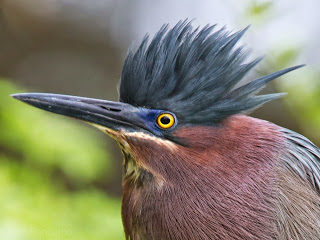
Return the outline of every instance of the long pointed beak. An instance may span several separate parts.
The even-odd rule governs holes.
[[[88,98],[57,94],[37,93],[22,93],[20,94],[12,94],[11,96],[21,101],[41,109],[51,112],[71,117],[100,125],[113,130],[119,131],[122,129],[128,130],[132,129],[132,130],[142,126],[137,113],[137,108],[125,103]]]

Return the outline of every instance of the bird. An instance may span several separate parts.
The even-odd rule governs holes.
[[[178,22],[172,27],[165,23],[151,40],[148,34],[137,47],[129,49],[123,65],[119,86],[119,101],[112,101],[59,94],[43,93],[18,93],[11,96],[23,102],[44,110],[82,120],[98,128],[117,141],[123,155],[123,175],[122,180],[123,192],[121,213],[126,240],[197,240],[201,239],[224,240],[290,240],[294,239],[320,240],[320,149],[304,136],[270,122],[249,116],[251,112],[265,103],[283,97],[286,93],[257,94],[271,81],[304,65],[299,65],[275,72],[253,80],[248,80],[248,74],[263,58],[250,59],[250,50],[238,42],[248,28],[238,31],[228,31],[225,27],[209,24],[202,27],[193,27],[193,22],[186,19]]]

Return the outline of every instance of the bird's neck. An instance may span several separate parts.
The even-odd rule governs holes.
[[[142,167],[137,164],[137,162],[132,155],[128,152],[124,150],[122,150],[123,156],[124,156],[123,165],[123,178],[122,180],[124,187],[133,186],[131,187],[139,188],[144,186],[149,183],[151,183],[154,179],[152,173],[151,173]]]
[[[254,234],[262,236],[271,236],[274,229],[273,222],[273,211],[269,198],[273,193],[273,183],[274,177],[273,164],[277,154],[281,136],[277,135],[274,125],[267,122],[245,117],[235,117],[228,120],[220,128],[185,129],[180,131],[180,137],[185,137],[192,140],[192,148],[178,146],[169,148],[163,143],[154,144],[150,140],[131,146],[131,152],[125,152],[123,185],[124,189],[122,211],[122,216],[126,234],[132,239],[251,239]],[[248,228],[251,232],[242,232]],[[267,237],[262,239],[272,239]]]

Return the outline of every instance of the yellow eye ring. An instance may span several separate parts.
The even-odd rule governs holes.
[[[160,114],[157,118],[157,122],[158,126],[164,129],[168,129],[171,128],[174,124],[175,123],[175,119],[173,115],[169,113],[164,113]]]

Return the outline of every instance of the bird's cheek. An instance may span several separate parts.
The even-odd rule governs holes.
[[[121,131],[119,131],[119,132],[109,128],[96,124],[88,122],[91,125],[105,133],[112,138],[118,142],[122,149],[129,153],[130,149],[130,145],[129,145],[127,140],[125,136],[125,132]]]
[[[157,166],[163,163],[163,160],[164,156],[174,155],[177,149],[178,148],[176,144],[168,140],[165,140],[145,133],[139,132],[131,132],[125,134],[125,138],[129,146],[130,151],[133,156],[142,164],[151,166]]]

